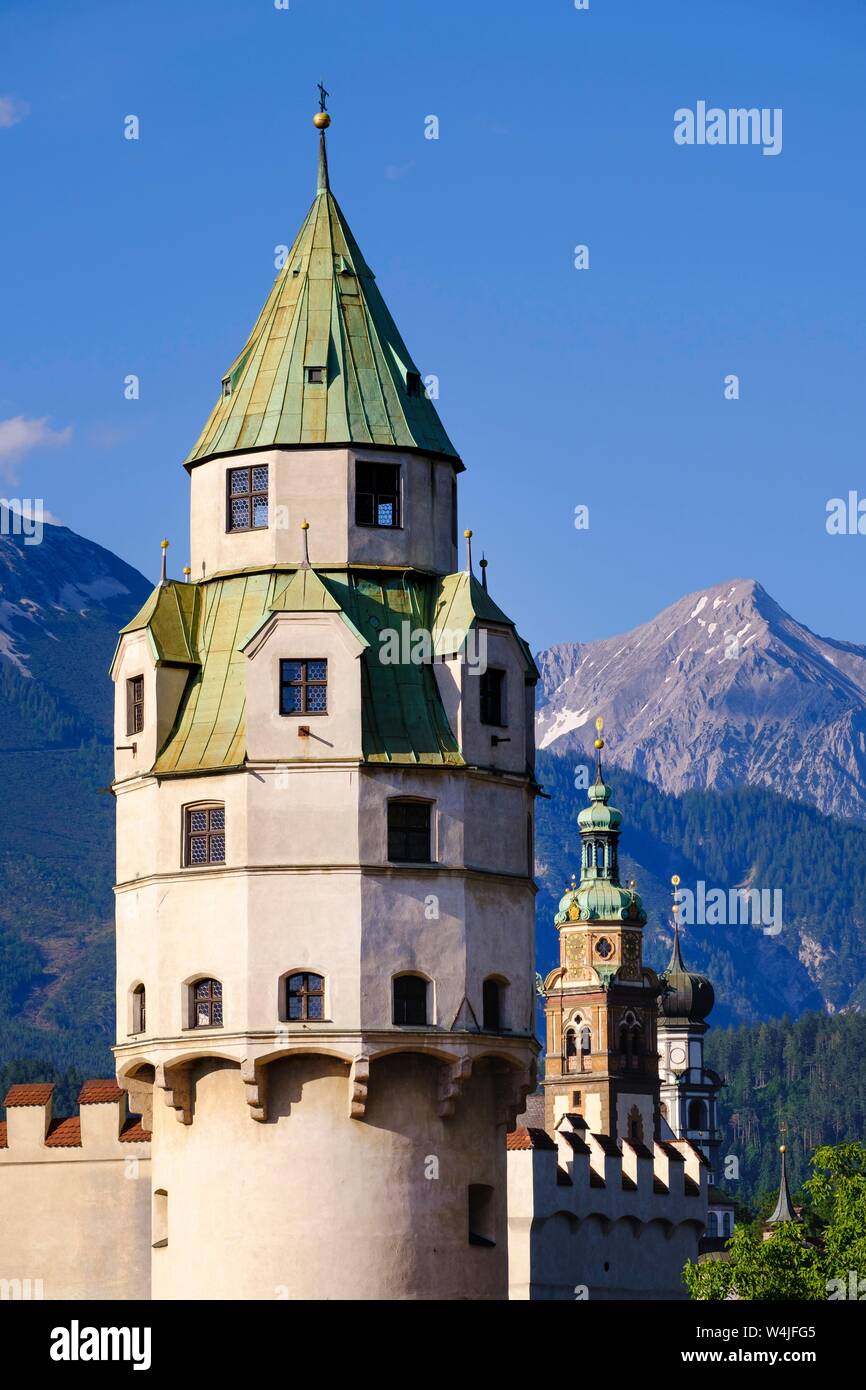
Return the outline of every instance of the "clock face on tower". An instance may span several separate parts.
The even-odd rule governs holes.
[[[681,1047],[673,1047],[670,1053],[670,1062],[673,1067],[680,1067],[684,1065],[686,1061],[686,1055],[685,1050]]]

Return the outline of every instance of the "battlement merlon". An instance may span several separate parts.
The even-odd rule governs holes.
[[[616,1221],[628,1216],[643,1222],[658,1220],[695,1226],[696,1239],[706,1226],[710,1170],[702,1153],[687,1141],[656,1142],[651,1150],[643,1144],[623,1139],[620,1147],[608,1136],[591,1132],[582,1116],[570,1113],[561,1116],[553,1139],[543,1130],[519,1127],[507,1136],[508,1160],[509,1219],[546,1217],[563,1210],[581,1221],[593,1215]]]
[[[0,1127],[0,1164],[47,1160],[101,1160],[109,1158],[149,1157],[150,1134],[128,1110],[127,1093],[112,1079],[93,1079],[83,1083],[78,1097],[79,1114],[67,1117],[53,1118],[54,1083],[29,1083],[12,1085],[4,1100],[7,1117]]]

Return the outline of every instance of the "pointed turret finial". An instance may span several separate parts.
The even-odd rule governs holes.
[[[604,726],[604,721],[603,716],[599,715],[596,719],[595,724],[597,734],[594,744],[596,751],[596,759],[595,780],[598,785],[603,782],[601,758],[601,752],[605,745],[602,733]]]
[[[479,565],[481,572],[481,578],[482,586],[485,592],[487,591],[487,570],[488,562],[483,552]]]
[[[303,558],[301,564],[301,568],[310,568],[310,563],[308,543],[308,538],[309,524],[306,519],[301,522],[301,527],[303,538]]]
[[[794,1221],[798,1218],[791,1199],[786,1168],[786,1145],[784,1141],[779,1147],[781,1158],[781,1166],[779,1194],[775,1208],[768,1220],[767,1224],[774,1225],[789,1221]],[[780,1132],[784,1140],[787,1130],[787,1126],[783,1121],[780,1125]]]
[[[319,156],[317,186],[317,193],[321,194],[329,191],[329,183],[325,134],[325,130],[331,125],[331,118],[326,109],[326,99],[329,95],[321,81],[318,85],[319,95],[319,111],[313,116],[313,124],[320,132]]]
[[[167,583],[167,551],[170,543],[167,539],[163,539],[160,543],[161,549],[161,565],[160,584],[163,585]]]
[[[681,909],[681,905],[679,901],[678,891],[681,880],[677,873],[671,876],[672,894],[672,903],[671,908],[674,932],[674,939],[671,958],[664,974],[678,973],[685,973],[685,967],[681,952],[679,929],[679,919],[678,915]]]
[[[471,529],[464,530],[464,536],[466,540],[466,555],[467,559],[466,568],[468,573],[472,575],[472,557],[471,542],[473,533]]]

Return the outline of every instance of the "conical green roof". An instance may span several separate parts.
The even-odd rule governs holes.
[[[215,456],[268,447],[356,444],[417,449],[451,458],[463,467],[421,383],[421,378],[329,186],[324,138],[321,134],[318,193],[244,347],[223,378],[222,392],[185,464],[191,466]]]

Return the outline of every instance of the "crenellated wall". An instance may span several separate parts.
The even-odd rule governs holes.
[[[65,1118],[53,1118],[53,1084],[14,1085],[5,1098],[7,1120],[0,1125],[0,1299],[146,1299],[150,1297],[150,1134],[127,1112],[126,1094],[110,1079],[84,1082],[79,1098],[79,1115]]]
[[[608,1136],[591,1133],[582,1117],[569,1112],[558,1121],[553,1139],[544,1129],[519,1126],[507,1137],[509,1261],[509,1298],[514,1299],[553,1300],[598,1299],[683,1299],[688,1296],[680,1274],[687,1260],[697,1258],[698,1242],[706,1223],[709,1170],[701,1154],[685,1141],[656,1142],[652,1150],[624,1139],[620,1148]]]

